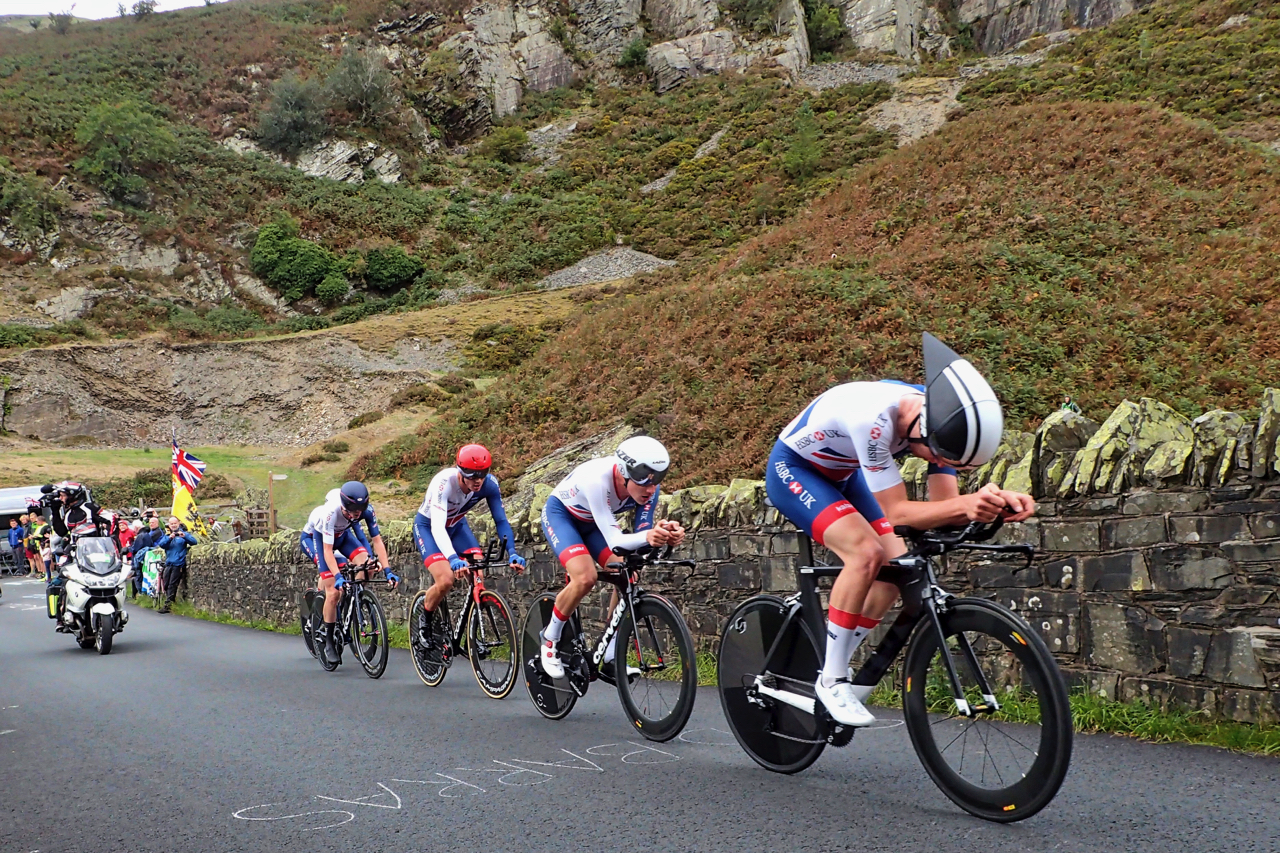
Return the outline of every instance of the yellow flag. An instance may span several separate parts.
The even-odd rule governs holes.
[[[190,491],[179,480],[176,475],[172,477],[173,498],[172,515],[177,517],[181,521],[186,524],[187,528],[199,536],[209,536],[210,532],[199,515],[197,508]]]

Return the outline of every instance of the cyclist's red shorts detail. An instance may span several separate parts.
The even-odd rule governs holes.
[[[334,573],[330,571],[326,570],[319,573],[319,578],[326,580],[332,579],[334,577]]]
[[[561,552],[558,556],[559,560],[563,566],[567,566],[568,561],[575,557],[589,554],[586,544],[575,544]]]
[[[885,519],[883,511],[867,486],[860,470],[855,470],[843,481],[834,482],[818,468],[780,441],[775,444],[766,467],[766,492],[775,507],[781,514],[820,544],[824,544],[825,532],[836,521],[853,513],[861,514],[879,535],[892,534],[892,525]]]
[[[849,501],[842,500],[829,506],[817,515],[812,524],[812,538],[820,544],[824,544],[825,531],[832,523],[848,514],[858,512]]]

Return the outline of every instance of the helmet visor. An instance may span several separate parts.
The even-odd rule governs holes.
[[[645,464],[638,463],[627,467],[628,478],[637,484],[643,486],[659,484],[665,477],[668,469],[656,470]]]
[[[460,466],[459,473],[463,478],[471,480],[484,479],[488,474],[490,469],[471,469]]]

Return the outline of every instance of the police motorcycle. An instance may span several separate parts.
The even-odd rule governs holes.
[[[113,538],[94,534],[99,532],[91,527],[82,535],[71,534],[70,541],[55,534],[50,538],[56,576],[46,587],[48,616],[56,621],[55,631],[71,634],[82,649],[94,648],[102,655],[110,654],[115,634],[121,632],[128,621],[128,613],[125,609],[125,592],[132,573],[125,567],[119,550]]]

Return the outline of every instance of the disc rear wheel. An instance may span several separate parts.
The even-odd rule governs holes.
[[[491,698],[502,699],[510,693],[516,681],[516,635],[510,608],[503,597],[490,589],[479,594],[479,602],[473,610],[469,622],[467,643],[469,656],[476,679],[482,690]]]
[[[783,600],[774,596],[758,596],[743,603],[729,618],[722,632],[718,660],[718,683],[722,708],[733,735],[750,757],[766,769],[783,773],[796,773],[808,767],[819,757],[826,745],[826,726],[812,714],[758,693],[757,680],[769,687],[812,699],[820,661],[817,644],[803,619],[792,619],[766,671],[765,659],[783,627],[789,608]]]
[[[562,719],[571,711],[577,701],[577,695],[571,687],[568,678],[552,679],[542,668],[540,663],[541,633],[550,620],[556,594],[551,592],[543,592],[531,602],[522,626],[520,659],[522,672],[531,701],[543,716],[555,720]],[[563,661],[569,657],[572,647],[570,626],[566,626],[558,647]]]
[[[946,642],[941,647],[930,623],[923,621],[909,647],[904,670],[904,717],[914,748],[933,781],[956,804],[977,817],[999,822],[1014,822],[1034,815],[1054,798],[1066,774],[1072,749],[1073,727],[1065,683],[1044,641],[1020,617],[986,600],[966,599],[957,601],[940,617]],[[943,656],[949,657],[960,681],[962,703],[958,703]]]

